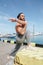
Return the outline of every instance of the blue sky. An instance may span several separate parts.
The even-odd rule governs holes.
[[[26,18],[28,24],[27,25],[27,29],[31,31],[32,33],[33,31],[33,26],[34,24],[35,33],[39,32],[43,32],[43,0],[0,0],[0,34],[4,34],[11,33],[11,34],[15,32],[15,27],[16,23],[11,23],[13,22],[8,21],[8,19],[14,17],[12,18],[17,18],[15,17],[19,14],[17,13],[23,12],[25,14],[25,18]]]

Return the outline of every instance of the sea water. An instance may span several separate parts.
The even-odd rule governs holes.
[[[33,37],[32,36],[31,41],[36,43],[39,44],[43,44],[43,35],[37,35]]]
[[[33,42],[39,44],[43,44],[43,35],[37,35],[33,37],[31,37],[31,42]],[[1,38],[2,42],[4,40],[12,40],[16,41],[16,37],[15,36],[13,37]]]

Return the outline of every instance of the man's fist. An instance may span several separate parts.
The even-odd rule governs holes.
[[[14,18],[10,18],[9,21],[14,22],[16,22],[16,19]]]

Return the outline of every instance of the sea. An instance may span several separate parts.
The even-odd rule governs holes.
[[[33,37],[32,36],[31,41],[36,43],[37,44],[43,44],[43,35],[37,35]]]
[[[33,42],[37,44],[43,44],[43,35],[35,35],[37,36],[32,37],[34,36],[31,37],[31,42]],[[2,38],[1,37],[1,41],[6,40],[12,40],[16,41],[16,36],[12,36],[14,37]]]

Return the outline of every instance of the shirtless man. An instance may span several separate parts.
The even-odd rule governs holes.
[[[12,22],[17,22],[15,29],[16,29],[16,46],[14,50],[10,55],[15,56],[15,55],[19,49],[22,45],[22,44],[25,40],[25,38],[29,46],[30,42],[30,35],[27,31],[26,29],[27,25],[27,22],[25,21],[25,17],[23,13],[19,13],[16,20],[16,18],[14,18],[8,19]]]

